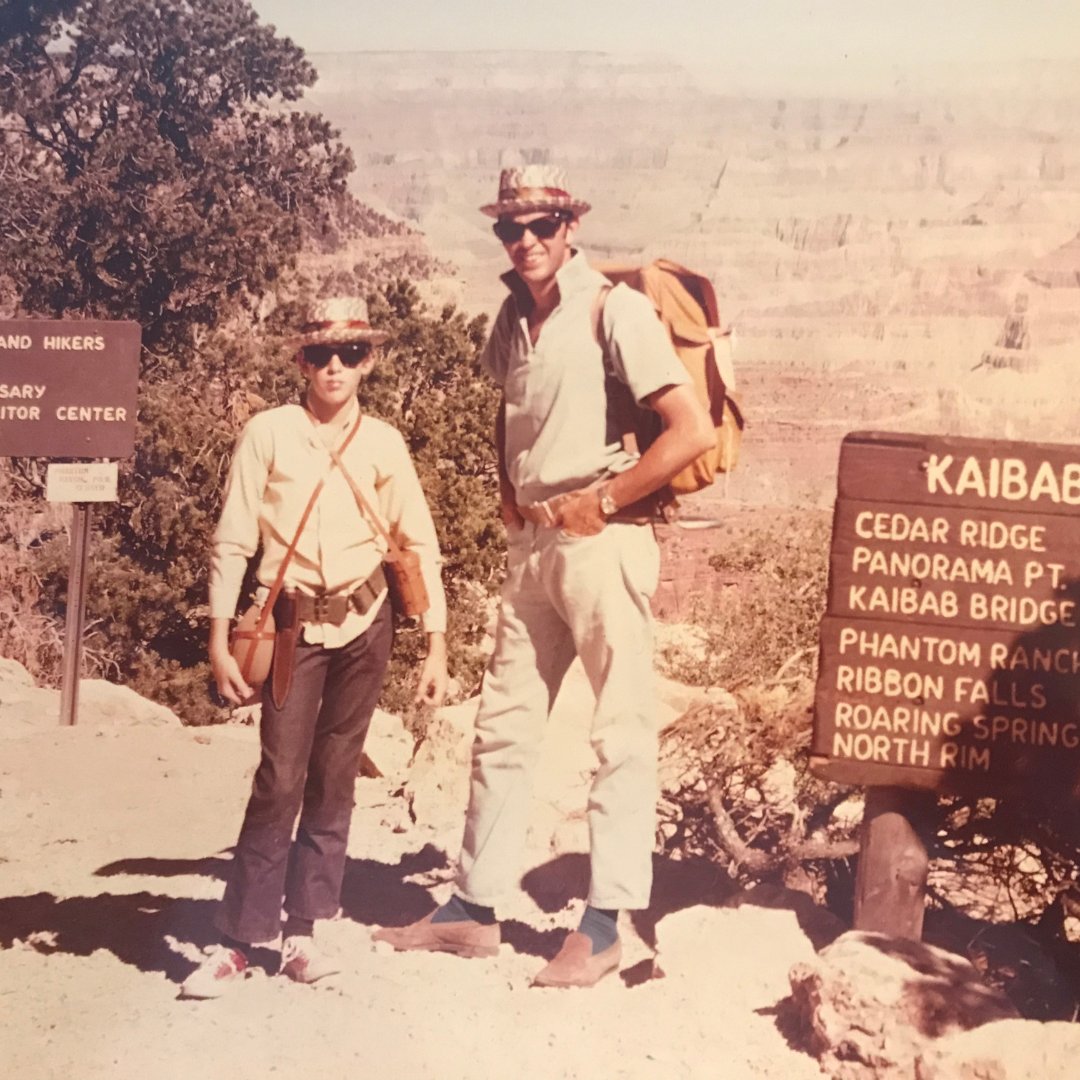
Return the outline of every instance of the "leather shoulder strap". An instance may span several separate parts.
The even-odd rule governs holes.
[[[331,452],[331,464],[326,473],[320,478],[311,494],[293,537],[286,551],[255,628],[256,632],[261,631],[271,612],[283,586],[286,571],[319,496],[323,489],[328,475],[339,462],[339,456],[351,442],[359,429],[363,417],[361,413],[338,449]]]
[[[398,562],[402,556],[401,548],[376,514],[346,467],[341,456],[344,450],[344,446],[339,449],[331,452],[332,458],[346,480],[362,513],[387,543],[391,559]]]
[[[609,356],[607,338],[604,332],[603,320],[607,297],[613,287],[611,283],[607,282],[600,287],[593,301],[591,311],[591,321],[594,338],[601,348],[605,370],[609,370],[611,366]]]
[[[614,286],[609,282],[601,286],[593,302],[591,316],[594,337],[601,349],[605,372],[613,377],[618,378],[610,358],[607,336],[604,331],[604,314],[607,298]],[[625,414],[620,417],[620,425],[623,429],[620,435],[622,445],[625,451],[634,456],[640,456],[639,442],[629,407],[619,409]]]

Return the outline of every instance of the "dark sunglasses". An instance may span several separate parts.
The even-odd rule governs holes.
[[[497,220],[492,227],[497,238],[504,243],[508,244],[517,242],[521,240],[526,230],[532,232],[534,236],[541,240],[551,239],[569,218],[563,215],[545,216],[526,223],[521,223],[510,220]]]
[[[355,368],[365,360],[371,354],[372,346],[368,341],[349,344],[325,344],[305,346],[302,350],[304,362],[315,368],[320,369],[326,366],[334,355],[338,356],[342,364],[348,368]]]

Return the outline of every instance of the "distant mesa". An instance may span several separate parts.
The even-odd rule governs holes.
[[[1080,287],[1080,233],[1065,244],[1043,257],[1025,275],[1034,282],[1050,288],[1073,288]]]

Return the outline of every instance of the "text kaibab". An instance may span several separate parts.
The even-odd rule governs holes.
[[[832,542],[828,607],[822,626],[813,751],[819,774],[854,783],[946,788],[977,785],[988,790],[1019,783],[1058,783],[1071,790],[1080,770],[1080,448],[872,433],[847,436],[842,447]]]

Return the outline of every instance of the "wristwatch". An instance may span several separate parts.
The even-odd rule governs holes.
[[[610,518],[618,511],[619,507],[610,493],[610,482],[604,482],[598,489],[600,511],[606,518]]]

